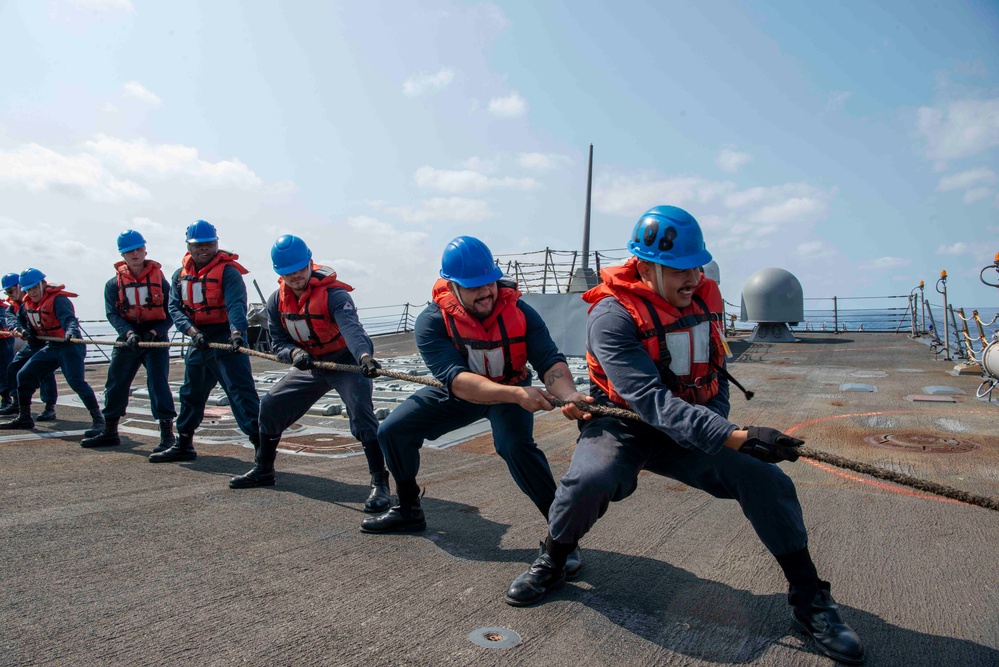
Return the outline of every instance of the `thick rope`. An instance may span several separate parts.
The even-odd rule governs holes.
[[[956,488],[924,480],[898,472],[884,470],[875,466],[855,461],[836,455],[801,446],[799,452],[802,457],[920,490],[932,494],[999,512],[999,500],[969,493]],[[638,414],[626,409],[592,405],[581,402],[571,402],[579,409],[597,416],[618,418],[644,422]],[[444,385],[435,379],[378,369],[378,375],[442,389]],[[324,370],[361,373],[362,369],[359,365],[338,364],[333,362],[313,361],[312,366]],[[149,348],[194,347],[190,342],[140,342],[138,346]],[[106,341],[71,338],[70,343],[122,347],[129,347],[123,341]],[[277,356],[240,346],[239,351],[250,356],[282,363]],[[232,345],[220,343],[207,343],[210,348],[232,352]],[[555,398],[548,401],[555,407],[563,407],[568,403]],[[38,337],[38,339],[51,342],[65,342],[64,338]]]

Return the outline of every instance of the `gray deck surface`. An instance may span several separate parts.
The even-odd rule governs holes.
[[[232,491],[227,478],[248,471],[253,451],[234,433],[226,408],[215,408],[197,443],[198,461],[184,465],[147,463],[156,436],[144,400],[133,399],[121,447],[87,451],[76,444],[89,421],[63,381],[58,423],[40,424],[33,433],[0,431],[0,665],[832,665],[790,629],[783,577],[734,502],[717,500],[670,480],[643,473],[636,494],[611,508],[584,541],[582,576],[536,607],[520,609],[502,603],[503,591],[534,557],[546,527],[532,504],[517,490],[486,433],[448,449],[424,449],[420,478],[429,527],[425,534],[376,536],[358,532],[368,480],[364,458],[279,454],[277,487]],[[782,466],[796,482],[820,575],[830,581],[844,616],[865,640],[869,665],[999,665],[999,513],[939,499],[804,460]],[[934,361],[928,348],[899,334],[804,334],[799,344],[736,344],[732,372],[757,394],[749,403],[733,390],[733,421],[792,429],[813,447],[992,497],[999,497],[999,404],[976,400],[977,376],[952,377],[953,363]],[[349,451],[344,419],[307,416],[281,445],[340,454]],[[568,466],[577,430],[556,412],[537,417],[536,436],[558,477]],[[865,435],[934,435],[979,445],[974,452],[941,454],[888,449],[864,443]],[[485,626],[513,629],[523,641],[510,649],[481,648],[467,637]],[[956,403],[916,403],[904,399],[934,384],[963,389]],[[413,354],[411,336],[375,339],[379,356]],[[877,393],[841,392],[841,383],[874,383]],[[101,390],[106,366],[87,367],[90,383]],[[253,361],[258,373],[277,366]]]

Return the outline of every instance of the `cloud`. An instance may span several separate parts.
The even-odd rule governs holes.
[[[91,154],[64,155],[38,144],[30,144],[12,151],[0,151],[0,181],[23,186],[32,192],[55,191],[71,196],[82,197],[95,201],[116,202],[132,199],[142,200],[150,198],[150,192],[134,181],[119,178],[108,169],[98,157]]]
[[[156,178],[185,177],[201,186],[214,187],[228,186],[243,189],[256,189],[262,186],[262,179],[239,160],[235,159],[212,162],[200,158],[198,149],[178,144],[151,144],[144,139],[128,141],[99,134],[96,139],[85,142],[85,146],[95,155],[111,167],[124,171]]]
[[[937,191],[951,191],[961,189],[967,189],[978,185],[995,183],[999,178],[995,172],[986,167],[966,171],[953,175],[942,177],[937,187]]]
[[[37,258],[50,259],[64,267],[62,271],[41,269],[56,279],[69,278],[71,264],[66,261],[72,258],[92,257],[95,253],[95,249],[75,239],[62,227],[57,228],[36,220],[26,221],[17,221],[0,215],[0,235],[4,240],[4,249],[6,256],[6,261],[10,262],[14,258],[32,258],[28,261],[39,264],[44,262],[37,262]]]
[[[530,190],[536,188],[538,184],[534,178],[515,178],[511,177],[497,178],[491,178],[472,170],[441,170],[428,166],[422,166],[415,172],[415,180],[418,186],[454,193],[469,192],[479,192],[498,187],[525,190]]]
[[[801,243],[795,248],[795,253],[803,259],[812,260],[834,256],[835,252],[834,248],[822,241],[810,241]]]
[[[161,98],[152,92],[140,83],[133,80],[124,84],[123,89],[123,96],[136,99],[156,108],[160,107],[163,104]]]
[[[740,152],[730,148],[723,148],[720,152],[716,159],[716,165],[723,171],[729,173],[735,173],[752,160],[752,156],[748,153]]]
[[[852,93],[849,91],[833,91],[829,93],[826,107],[828,111],[838,111],[844,108],[848,100],[852,97]]]
[[[134,6],[130,0],[68,0],[69,4],[77,6],[84,9],[103,12],[119,11],[134,12]]]
[[[963,197],[963,202],[967,204],[971,204],[980,200],[988,198],[995,192],[992,188],[986,187],[979,188],[974,188],[966,191]]]
[[[521,153],[518,157],[518,163],[521,167],[537,171],[547,171],[567,167],[573,164],[573,160],[570,157],[557,154],[532,152],[533,153]]]
[[[494,98],[490,100],[488,109],[490,113],[497,117],[504,118],[514,118],[524,115],[527,109],[527,101],[515,91],[508,96],[500,98]]]
[[[900,268],[910,266],[913,261],[910,259],[887,256],[870,261],[866,266],[871,269],[878,270],[886,270]]]
[[[609,214],[634,216],[635,218],[651,206],[664,203],[680,206],[717,201],[726,193],[735,190],[735,185],[731,183],[711,181],[700,177],[686,177],[654,178],[650,175],[641,174],[634,176],[613,176],[594,185],[593,199],[595,208],[601,212]]]
[[[917,119],[917,131],[926,141],[926,154],[932,159],[942,162],[971,156],[999,145],[999,98],[986,100],[962,100],[949,103],[944,108],[930,107],[919,107]]]
[[[973,248],[964,242],[957,242],[951,245],[942,245],[936,250],[937,254],[950,255],[968,254],[973,252]]]
[[[431,74],[422,72],[418,74],[411,75],[403,84],[403,92],[408,96],[412,97],[439,92],[445,88],[453,81],[455,74],[454,70],[447,68],[442,68],[437,73]]]
[[[483,222],[494,215],[487,202],[481,200],[455,197],[449,198],[435,198],[423,201],[417,206],[405,206],[389,207],[386,210],[399,216],[404,222],[411,223],[438,222],[448,221],[459,222]]]
[[[791,222],[806,220],[813,220],[825,214],[826,210],[825,204],[819,200],[807,197],[793,197],[783,201],[764,207],[759,210],[750,217],[751,221],[778,225]]]

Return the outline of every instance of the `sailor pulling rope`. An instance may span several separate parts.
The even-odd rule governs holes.
[[[805,447],[800,447],[800,456],[809,459],[913,488],[936,495],[999,512],[999,500],[973,494],[945,485],[939,484],[894,471],[887,471],[872,465],[855,461],[836,455]],[[574,406],[596,416],[604,416],[643,421],[638,414],[626,409],[594,405],[578,402]],[[444,386],[435,379],[400,373],[379,368],[376,374],[390,378],[440,388]],[[361,366],[319,361],[314,361],[312,365],[316,368],[333,371],[361,373]],[[71,338],[69,343],[117,347],[128,347],[127,343],[119,341],[106,341]],[[139,342],[139,346],[148,348],[191,347],[192,343],[180,342]],[[280,359],[276,356],[241,346],[238,350],[247,355],[280,363]],[[231,345],[218,343],[207,343],[210,348],[225,351],[232,351]],[[38,339],[53,342],[68,342],[65,338],[42,337]],[[555,407],[562,407],[565,403],[554,397],[548,400]]]

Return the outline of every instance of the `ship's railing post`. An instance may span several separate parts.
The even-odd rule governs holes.
[[[956,320],[955,312],[953,306],[949,305],[949,310],[951,318],[951,325],[955,333],[955,337],[956,351],[959,357],[963,356],[963,357],[967,358],[967,354],[962,340],[960,336],[960,332]]]
[[[835,295],[832,299],[833,300],[834,320],[834,332],[838,334],[839,333],[838,316],[838,299]]]
[[[550,248],[546,246],[545,251],[545,258],[543,274],[542,290],[542,294],[546,294],[548,270],[550,255]]]
[[[943,298],[943,319],[945,331],[944,345],[945,355],[944,359],[947,361],[953,361],[950,354],[949,333],[949,325],[947,319],[947,312],[948,308],[947,297],[947,290],[946,286],[947,274],[946,270],[941,270],[941,277],[937,280],[936,288],[937,292],[941,294]]]

